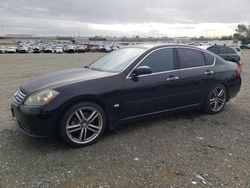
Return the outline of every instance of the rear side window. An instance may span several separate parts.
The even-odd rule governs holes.
[[[214,63],[215,57],[214,56],[204,52],[203,54],[204,54],[206,65],[213,65]]]
[[[179,48],[181,49],[177,49],[178,58],[179,62],[179,69],[188,68],[203,66],[205,66],[205,60],[203,55],[201,51],[191,49]]]
[[[234,54],[235,53],[234,50],[228,47],[223,46],[221,47],[220,48],[220,54]]]
[[[167,71],[175,69],[174,68],[174,60],[173,49],[172,49],[166,48],[168,49],[161,49],[153,52],[146,57],[139,66],[148,66],[152,69],[152,73]]]
[[[213,47],[208,47],[210,48],[206,49],[216,54],[220,53],[219,52],[219,50],[218,46],[211,46]]]

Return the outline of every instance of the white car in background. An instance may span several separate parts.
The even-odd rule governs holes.
[[[63,53],[63,48],[61,47],[55,47],[54,52],[57,53]]]
[[[6,51],[6,53],[16,53],[17,49],[16,47],[8,47]]]
[[[16,50],[20,53],[28,53],[29,50],[28,47],[24,46],[21,47]]]
[[[111,52],[112,50],[112,48],[110,46],[106,45],[105,47],[104,45],[105,52]]]
[[[53,53],[52,47],[48,46],[45,46],[43,50],[44,53]]]
[[[117,46],[113,46],[112,49],[112,51],[119,49],[119,47]]]
[[[5,47],[1,46],[0,47],[0,53],[5,53],[6,51]]]
[[[198,46],[197,47],[204,50],[206,50],[212,45],[200,45]]]
[[[65,52],[70,53],[75,53],[76,51],[75,52],[75,47],[70,45],[71,46],[67,46]]]
[[[33,46],[33,53],[40,53],[41,51],[40,47],[38,46]]]

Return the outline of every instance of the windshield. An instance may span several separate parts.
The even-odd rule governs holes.
[[[141,53],[145,51],[145,49],[141,48],[122,48],[124,49],[119,49],[112,52],[102,57],[96,61],[88,67],[90,69],[108,72],[120,72],[133,62]]]

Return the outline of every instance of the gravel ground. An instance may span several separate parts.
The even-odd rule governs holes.
[[[102,55],[96,53],[55,55],[57,54],[46,54],[28,55],[22,54],[10,55],[4,54],[0,56],[0,168],[0,187],[106,187],[224,187],[250,187],[250,130],[249,126],[250,114],[250,51],[243,51],[243,58],[244,63],[242,76],[243,80],[242,88],[238,96],[229,102],[221,113],[216,115],[207,115],[197,111],[166,115],[148,120],[127,124],[119,127],[114,131],[106,134],[98,143],[85,148],[73,149],[63,145],[59,139],[35,139],[24,135],[17,130],[10,115],[9,108],[13,94],[18,86],[25,81],[48,72],[74,67],[80,67],[87,64]]]

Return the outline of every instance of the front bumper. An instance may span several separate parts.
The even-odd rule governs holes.
[[[50,137],[54,135],[55,135],[58,121],[58,115],[51,113],[45,113],[39,108],[34,108],[22,106],[16,106],[16,105],[12,103],[11,106],[11,112],[13,117],[15,118],[17,126],[26,134],[30,136],[37,137]]]

